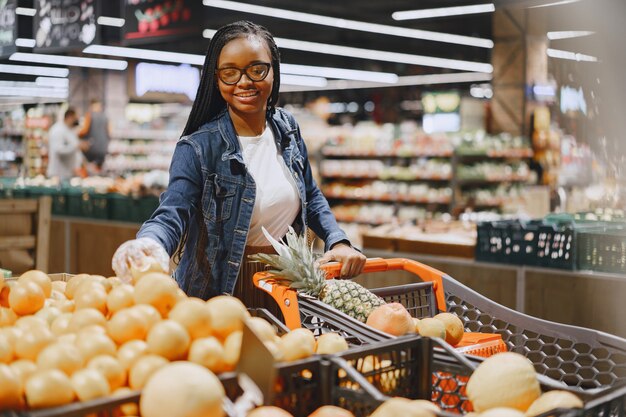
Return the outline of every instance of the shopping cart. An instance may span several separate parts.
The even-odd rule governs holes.
[[[473,349],[462,345],[461,350],[465,352],[489,354],[504,350],[514,351],[524,355],[532,361],[538,374],[546,376],[580,390],[600,390],[626,383],[626,339],[594,330],[551,322],[526,315],[498,304],[479,294],[438,270],[412,260],[399,259],[371,259],[366,262],[364,273],[404,270],[417,276],[416,282],[408,285],[371,290],[390,302],[399,302],[406,306],[413,317],[421,318],[445,311],[453,313],[463,320],[466,332],[500,335],[503,344],[486,339],[492,346],[480,346],[476,343]],[[364,345],[388,339],[389,335],[372,329],[319,301],[298,295],[295,291],[275,283],[269,272],[261,272],[252,277],[256,286],[271,295],[278,304],[285,324],[291,329],[303,326],[317,332],[338,331],[344,335],[352,345]],[[329,279],[339,277],[341,265],[324,266]]]

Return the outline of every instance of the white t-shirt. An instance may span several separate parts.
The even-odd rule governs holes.
[[[266,246],[270,244],[263,234],[261,227],[263,226],[274,238],[281,239],[286,233],[295,220],[300,211],[301,205],[299,194],[294,178],[286,165],[282,156],[277,149],[272,129],[267,126],[261,136],[238,136],[245,164],[256,184],[256,197],[247,241],[247,245],[254,246]]]

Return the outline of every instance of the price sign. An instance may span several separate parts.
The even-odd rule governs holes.
[[[124,0],[124,8],[125,28],[124,39],[127,44],[158,39],[195,35],[201,33],[202,25],[203,8],[201,0]]]
[[[17,28],[17,21],[16,14],[17,0],[0,0],[0,59],[8,56],[16,51],[15,43]]]
[[[98,41],[98,29],[96,23],[98,12],[98,2],[94,0],[35,0],[35,7],[37,12],[34,18],[34,34],[36,43],[35,48],[41,50],[67,50],[84,47]]]

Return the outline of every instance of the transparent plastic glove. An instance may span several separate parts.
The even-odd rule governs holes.
[[[119,246],[112,259],[112,267],[118,277],[128,283],[135,281],[137,277],[149,271],[155,271],[169,273],[169,263],[170,259],[165,249],[156,240],[149,238],[138,238],[140,239],[130,240]]]

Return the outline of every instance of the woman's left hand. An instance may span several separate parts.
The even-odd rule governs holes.
[[[367,258],[360,252],[354,249],[350,246],[344,243],[338,243],[330,250],[325,253],[317,262],[321,265],[333,261],[337,261],[343,264],[340,275],[341,278],[350,278],[359,275],[362,271]]]

